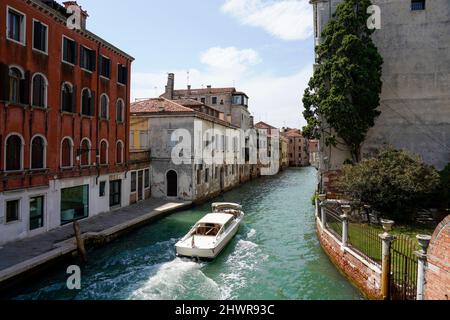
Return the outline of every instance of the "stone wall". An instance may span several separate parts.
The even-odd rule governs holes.
[[[350,281],[362,291],[367,298],[375,300],[382,300],[381,289],[381,268],[369,262],[349,248],[343,248],[340,241],[326,230],[322,228],[320,221],[318,219],[317,228],[318,236],[322,247],[333,263]]]
[[[425,276],[425,300],[450,300],[450,214],[437,228],[432,238],[427,257],[428,259],[428,264]]]

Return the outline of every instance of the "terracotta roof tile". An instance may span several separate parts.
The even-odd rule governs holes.
[[[190,113],[195,111],[192,109],[170,100],[163,98],[153,98],[155,99],[150,99],[137,102],[131,104],[131,113]]]
[[[261,129],[275,129],[277,130],[278,128],[272,126],[266,123],[261,121],[262,122],[258,122],[255,126],[256,128]]]

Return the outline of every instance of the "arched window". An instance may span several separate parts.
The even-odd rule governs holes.
[[[48,84],[47,80],[43,75],[39,74],[35,74],[33,77],[32,84],[32,105],[34,106],[43,107],[47,107],[47,90]]]
[[[24,76],[22,72],[19,68],[15,67],[10,67],[9,72],[10,90],[9,94],[9,98],[10,102],[15,103],[20,103],[21,84],[21,80],[25,77]]]
[[[88,139],[84,139],[81,144],[81,151],[80,149],[81,154],[80,156],[81,162],[81,166],[89,166],[91,163],[91,153],[90,148],[91,150],[91,144],[89,140]]]
[[[100,101],[100,116],[102,119],[106,119],[110,118],[108,117],[109,111],[108,113],[109,107],[109,99],[107,95],[106,94],[102,94]]]
[[[94,114],[94,106],[93,101],[94,101],[92,92],[87,88],[84,88],[82,91],[82,105],[81,109],[82,111],[82,115],[91,116],[95,115]]]
[[[123,164],[123,143],[122,141],[118,141],[117,143],[116,150],[116,163],[119,164]]]
[[[100,149],[100,163],[101,165],[105,165],[108,164],[108,144],[106,140],[104,140],[101,142]]]
[[[124,122],[124,102],[122,99],[118,99],[116,107],[116,120],[119,124],[120,123]]]
[[[17,171],[22,170],[23,166],[23,158],[22,160],[23,152],[23,141],[19,135],[12,135],[7,138],[6,143],[5,161],[6,163],[6,171]]]
[[[74,93],[73,86],[69,83],[65,82],[62,86],[61,93],[61,110],[64,112],[68,112],[72,113],[75,111],[74,104]]]
[[[71,139],[70,138],[66,138],[62,141],[61,150],[61,166],[64,168],[69,168],[73,166],[73,143]]]
[[[45,141],[42,137],[38,136],[37,136],[32,139],[31,146],[31,169],[44,169],[46,164],[45,162],[46,152],[46,145]]]

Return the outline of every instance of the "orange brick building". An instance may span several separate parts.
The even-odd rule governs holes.
[[[127,180],[130,85],[130,71],[133,58],[86,29],[87,13],[73,1],[64,3],[65,7],[54,1],[40,0],[0,0],[0,233],[0,244],[44,232],[69,222],[129,204],[129,184]],[[69,5],[80,10],[80,29],[69,29],[67,25]]]

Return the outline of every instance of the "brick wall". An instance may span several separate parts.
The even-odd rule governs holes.
[[[318,220],[317,227],[318,236],[322,247],[336,267],[356,286],[360,289],[367,298],[377,300],[381,299],[381,270],[377,265],[372,265],[361,257],[347,248],[343,250],[340,242],[328,232],[323,230],[319,221]]]
[[[450,300],[450,216],[447,216],[447,218],[443,220],[434,233],[428,252],[428,264],[425,277],[426,281],[425,288],[425,300]]]

